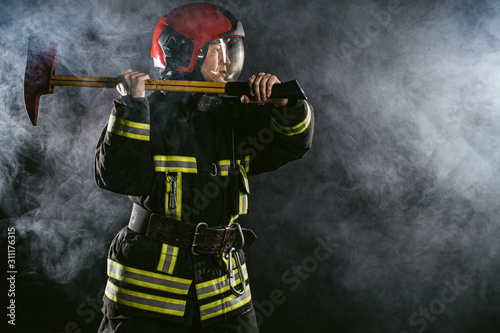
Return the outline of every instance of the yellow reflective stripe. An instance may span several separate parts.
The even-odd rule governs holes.
[[[185,156],[165,155],[155,155],[154,158],[154,160],[163,161],[176,161],[192,163],[196,163],[196,159],[195,157]]]
[[[243,178],[243,181],[244,187],[247,193],[249,194],[250,192],[249,186],[248,177],[246,173],[245,169],[241,164],[240,167],[240,172]]]
[[[177,219],[177,220],[181,220],[182,202],[182,173],[180,172],[178,172],[177,183],[177,193],[176,198],[177,202],[175,215]]]
[[[248,213],[248,198],[247,194],[244,194],[240,192],[239,209],[239,214],[243,215]]]
[[[149,141],[150,137],[150,125],[146,123],[140,123],[127,120],[117,117],[111,114],[108,122],[107,131],[114,134],[133,139],[145,141]]]
[[[220,282],[219,286],[212,291],[197,295],[199,300],[211,297],[215,295],[222,294],[230,289],[229,282],[229,280],[226,276],[226,279]],[[235,286],[241,283],[242,283],[242,281],[241,277],[236,280],[235,280],[234,284]],[[244,279],[248,281],[248,273],[244,273]],[[235,275],[237,274],[238,270],[235,270]],[[246,272],[245,269],[244,272]]]
[[[108,280],[105,293],[108,298],[117,303],[144,310],[176,316],[182,317],[184,314],[186,302],[185,300],[180,300],[143,293],[130,290],[116,286],[109,280]]]
[[[231,164],[230,160],[221,160],[218,162],[219,168],[219,174],[222,176],[228,176],[229,172],[230,162]]]
[[[245,191],[240,191],[239,196],[239,208],[238,213],[241,214],[247,214],[248,212],[248,194],[250,193],[248,179],[245,169],[241,164],[240,167],[240,171]]]
[[[175,246],[163,243],[160,258],[157,269],[158,270],[172,275],[174,271],[175,265],[177,260],[178,252],[179,248]]]
[[[168,249],[168,244],[163,243],[160,257],[159,262],[157,268],[158,271],[163,271],[163,268],[165,264],[166,256]]]
[[[108,258],[108,276],[116,280],[139,286],[157,290],[165,291],[177,294],[187,295],[189,289],[192,282],[191,280],[170,276],[129,267],[120,264]]]
[[[224,275],[224,276],[205,282],[197,284],[195,288],[200,289],[212,286],[222,282],[228,279],[227,275]]]
[[[283,126],[277,122],[274,116],[271,116],[273,121],[273,125],[276,130],[280,133],[286,136],[291,136],[299,134],[304,132],[309,126],[312,116],[310,106],[308,102],[304,101],[306,105],[307,110],[307,114],[305,119],[297,125],[290,127]]]
[[[238,164],[245,192],[241,191],[239,193],[239,201],[238,214],[246,214],[248,211],[248,194],[250,193],[247,173],[245,172],[249,169],[250,155],[246,155],[242,166],[241,160],[237,160],[237,164]],[[230,160],[221,160],[218,162],[219,168],[219,174],[222,176],[229,176],[229,170],[231,162]],[[237,217],[232,218],[229,225],[235,221]]]
[[[245,170],[248,174],[249,170],[250,164],[250,155],[245,155],[244,158],[243,165],[245,169]]]
[[[221,160],[218,162],[219,168],[219,174],[222,176],[228,176],[228,172],[231,164],[231,160]],[[250,156],[251,155],[247,155],[243,157],[245,158],[242,165],[241,160],[236,160],[237,164],[238,164],[244,168],[245,172],[249,172]]]
[[[228,278],[227,274],[225,275],[220,277],[212,280],[200,283],[197,284],[196,287],[198,289],[206,288],[212,286],[213,286],[222,282]],[[246,264],[245,262],[242,266],[243,271],[247,270],[246,269]],[[235,274],[239,272],[239,269],[235,269]],[[226,267],[227,265],[227,263],[225,259],[222,259],[226,262]]]
[[[109,130],[108,131],[108,132],[121,136],[132,139],[143,141],[149,141],[149,136],[134,134],[119,130],[113,129]]]
[[[137,122],[132,121],[117,117],[113,115],[111,115],[109,119],[116,123],[117,123],[130,127],[141,129],[145,129],[149,130],[150,128],[150,124]]]
[[[241,296],[230,295],[221,300],[217,300],[213,302],[200,306],[201,321],[206,320],[214,317],[231,311],[241,307],[251,301],[251,295],[248,283],[245,290],[245,293]]]
[[[239,215],[232,215],[229,223],[227,224],[230,225],[231,225],[238,219]]]
[[[212,296],[223,293],[229,290],[230,286],[229,285],[229,279],[227,274],[219,278],[206,282],[197,284],[196,287],[198,298],[199,300],[211,297]],[[248,278],[248,273],[246,268],[246,264],[242,264],[242,270],[245,280],[249,279]],[[242,281],[240,276],[233,284],[236,285],[243,282]],[[234,275],[239,277],[239,269],[234,269]]]
[[[172,255],[172,260],[171,262],[168,270],[168,274],[173,274],[173,273],[177,259],[178,255],[179,248],[174,246],[173,252]]]
[[[174,172],[193,173],[197,173],[197,166],[195,157],[182,156],[166,155],[155,155],[153,158],[156,172]]]

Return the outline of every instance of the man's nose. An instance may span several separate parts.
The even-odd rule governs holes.
[[[228,56],[225,53],[221,55],[221,60],[220,62],[222,65],[229,66],[231,62]]]

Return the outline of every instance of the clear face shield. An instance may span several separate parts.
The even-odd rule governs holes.
[[[244,61],[244,53],[243,38],[239,37],[230,37],[211,41],[208,45],[208,50],[201,68],[201,72],[205,81],[216,82],[229,82],[236,81],[241,73]]]

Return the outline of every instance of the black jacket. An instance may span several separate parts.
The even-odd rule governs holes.
[[[187,93],[163,93],[159,92],[143,99],[122,98],[116,101],[110,120],[98,143],[95,159],[95,173],[98,186],[114,192],[129,195],[132,201],[156,213],[176,216],[188,222],[206,221],[211,225],[227,225],[232,216],[247,212],[239,208],[240,193],[249,192],[246,176],[274,170],[291,161],[301,158],[312,145],[314,114],[309,102],[299,100],[280,110],[267,105],[241,104],[236,99],[228,99],[212,102],[210,110],[196,111],[207,106]],[[184,161],[187,168],[180,168]]]
[[[132,201],[151,211],[191,223],[205,222],[213,226],[231,224],[238,216],[247,212],[249,189],[247,176],[274,170],[291,161],[301,158],[311,146],[314,120],[313,108],[304,100],[292,101],[282,109],[273,108],[268,105],[242,104],[236,99],[222,99],[217,96],[157,92],[146,98],[135,99],[127,97],[116,100],[107,126],[104,130],[97,145],[95,159],[95,174],[98,187],[129,196]],[[228,259],[223,255],[195,257],[187,250],[153,240],[124,228],[114,239],[108,254],[108,281],[104,299],[107,312],[115,310],[147,316],[163,317],[181,323],[187,310],[189,288],[196,297],[203,325],[229,318],[249,310],[252,306],[249,284],[242,296],[232,295],[228,283]],[[243,257],[241,271],[247,281],[246,265]],[[235,283],[241,287],[243,282],[239,279]]]

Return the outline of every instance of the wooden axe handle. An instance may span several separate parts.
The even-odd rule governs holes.
[[[248,83],[244,82],[232,82],[226,83],[198,81],[166,80],[158,80],[150,79],[146,81],[146,90],[172,91],[185,92],[224,94],[232,96],[239,96],[249,93]],[[52,75],[50,83],[54,86],[92,87],[95,88],[115,88],[118,83],[117,79],[113,77],[77,76]],[[271,98],[286,98],[307,99],[297,81],[293,80],[288,82],[274,85]]]

